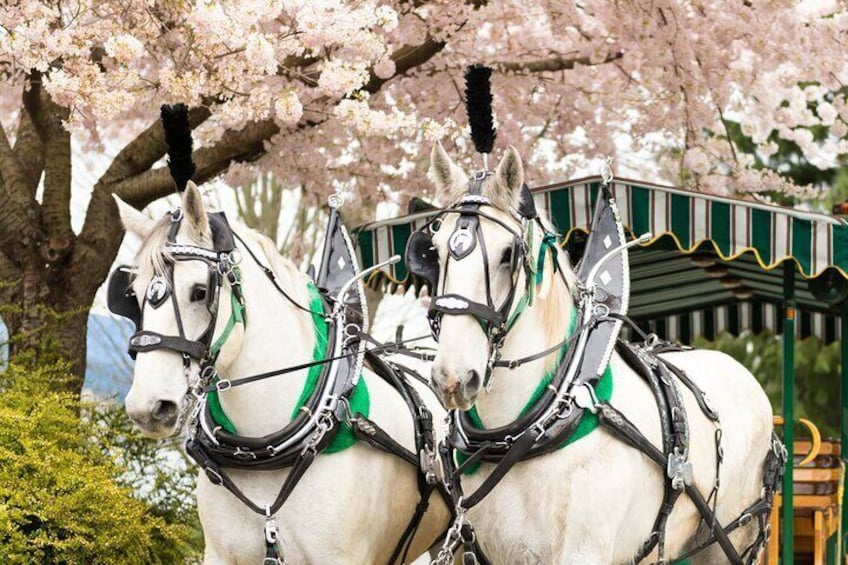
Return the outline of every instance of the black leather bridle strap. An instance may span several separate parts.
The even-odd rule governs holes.
[[[502,359],[494,363],[493,367],[506,367],[512,369],[519,367],[527,363],[542,359],[552,353],[559,351],[566,344],[573,340],[573,336],[569,336],[556,344],[538,353],[517,359],[507,360]]]
[[[476,226],[477,238],[481,251],[484,274],[486,301],[487,299],[487,305],[490,309],[495,310],[494,300],[492,296],[490,267],[487,248],[482,231],[482,222],[478,221]],[[505,300],[505,303],[511,302],[510,297]]]
[[[287,292],[281,287],[273,270],[262,263],[253,251],[237,233],[233,232],[234,237],[241,243],[242,247],[246,250],[253,260],[263,271],[266,276],[278,292],[289,302],[294,306],[302,311],[315,315],[325,317],[325,312],[317,312],[305,307],[298,302]]]
[[[129,343],[129,351],[134,352],[144,352],[153,351],[159,349],[167,349],[181,353],[195,359],[203,359],[208,352],[207,346],[203,343],[199,341],[189,340],[181,336],[167,336],[152,331],[142,330],[131,336]]]
[[[478,302],[472,301],[460,295],[454,294],[443,294],[431,300],[429,311],[452,315],[462,315],[467,314],[492,325],[499,326],[504,323],[505,319],[504,314],[487,305]]]

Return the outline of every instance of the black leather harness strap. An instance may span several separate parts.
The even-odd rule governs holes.
[[[655,359],[645,358],[635,347],[619,342],[616,349],[625,361],[646,383],[652,392],[658,409],[665,461],[669,461],[671,454],[688,447],[688,433],[681,429],[680,419],[685,429],[685,409],[677,391],[673,390],[674,386],[673,379],[660,375],[663,370],[662,363]],[[667,520],[682,490],[674,487],[668,474],[664,472],[664,490],[663,499],[652,529],[651,535],[645,542],[634,560],[637,564],[656,547],[658,551],[658,563],[665,563],[665,533]]]
[[[541,430],[534,428],[524,433],[507,451],[503,457],[479,487],[471,495],[464,497],[462,506],[466,509],[470,509],[480,503],[503,478],[513,466],[524,458],[542,434]],[[454,477],[458,482],[459,476]]]
[[[438,479],[436,472],[437,456],[432,415],[415,389],[404,377],[400,370],[377,355],[370,352],[366,354],[366,360],[374,372],[382,377],[394,387],[405,401],[413,419],[415,435],[415,454],[403,447],[372,421],[365,419],[354,420],[354,432],[369,437],[365,441],[404,459],[418,469],[417,482],[419,493],[419,501],[413,514],[392,554],[389,563],[406,562],[408,552],[427,509],[433,492],[438,491],[449,508],[451,508],[451,497]]]
[[[621,440],[644,453],[664,470],[667,463],[667,459],[662,452],[651,443],[623,414],[608,403],[602,402],[598,410],[599,422]],[[724,530],[713,518],[712,511],[700,492],[693,484],[685,485],[686,492],[707,524],[711,526],[715,540],[720,545],[731,565],[745,565]]]
[[[290,471],[282,485],[273,503],[266,508],[258,505],[249,498],[243,492],[228,475],[226,471],[207,455],[204,449],[199,448],[196,442],[188,441],[185,449],[204,471],[208,478],[213,484],[223,486],[253,511],[264,516],[270,511],[271,515],[275,514],[284,504],[306,471],[312,464],[317,452],[313,450],[304,450],[290,467]]]

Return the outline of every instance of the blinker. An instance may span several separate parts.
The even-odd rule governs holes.
[[[135,294],[131,287],[133,275],[129,266],[121,265],[113,271],[109,278],[107,288],[107,307],[112,313],[130,320],[134,323],[138,330],[141,322],[141,311]]]
[[[479,221],[477,216],[461,215],[456,224],[455,230],[450,237],[448,243],[449,251],[452,257],[458,260],[462,259],[467,256],[476,248],[477,242],[477,228]]]
[[[170,294],[170,286],[166,278],[161,275],[156,275],[151,279],[146,292],[146,301],[155,309],[162,305]]]
[[[431,232],[423,230],[419,230],[412,233],[407,243],[405,258],[405,263],[409,271],[413,274],[427,281],[434,291],[438,283],[440,269],[438,253],[433,244]]]

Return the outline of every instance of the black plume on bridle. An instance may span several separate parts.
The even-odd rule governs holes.
[[[188,108],[182,103],[171,106],[167,105],[161,105],[161,119],[165,134],[165,138],[168,148],[168,166],[175,182],[178,193],[184,191],[188,182],[197,170],[192,158],[192,133],[188,117]]]
[[[477,151],[486,154],[492,151],[496,135],[493,118],[492,107],[492,97],[490,81],[492,69],[480,64],[476,64],[468,67],[464,76],[466,83],[465,93],[466,97],[466,106],[471,132],[471,137]]]

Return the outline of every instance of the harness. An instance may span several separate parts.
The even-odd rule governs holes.
[[[564,355],[550,382],[534,405],[507,426],[486,430],[475,424],[467,412],[455,410],[448,415],[449,434],[440,447],[446,485],[453,498],[456,516],[434,564],[452,564],[455,552],[463,547],[463,564],[490,563],[479,545],[473,525],[468,521],[467,511],[481,502],[515,464],[561,448],[573,437],[582,419],[591,414],[613,435],[647,455],[662,468],[665,479],[664,497],[651,533],[636,557],[637,564],[657,547],[659,563],[665,563],[665,525],[677,499],[684,490],[697,507],[709,536],[683,558],[717,542],[733,565],[752,564],[768,536],[768,516],[787,454],[775,435],[765,463],[763,497],[747,508],[740,518],[723,527],[715,516],[722,452],[720,423],[705,394],[680,370],[656,355],[674,348],[653,336],[640,346],[619,342],[617,336],[626,317],[629,289],[627,248],[644,240],[649,234],[627,244],[610,188],[611,174],[600,188],[585,256],[576,270],[578,281],[577,329],[561,343],[524,359],[501,361],[499,351],[524,306],[532,302],[532,284],[541,273],[547,248],[540,244],[538,265],[527,260],[531,220],[544,229],[536,214],[531,218],[513,211],[524,235],[480,208],[490,203],[479,195],[479,184],[486,175],[480,172],[470,180],[471,190],[456,206],[439,212],[460,214],[455,231],[448,241],[449,252],[444,273],[439,272],[438,256],[432,245],[432,222],[411,237],[407,252],[408,270],[429,282],[434,294],[428,314],[436,340],[442,315],[472,315],[488,335],[491,348],[485,383],[490,384],[494,367],[512,368],[565,347]],[[599,399],[595,389],[607,369],[613,348],[647,383],[657,402],[662,427],[663,449],[656,447],[608,401]],[[706,500],[692,483],[692,468],[688,458],[689,442],[688,421],[678,381],[691,390],[706,417],[714,422],[717,462],[715,486]],[[491,299],[490,278],[485,241],[479,225],[480,216],[493,221],[513,236],[513,263],[511,267],[512,288],[503,304],[496,307]],[[463,242],[480,246],[484,261],[487,301],[484,305],[455,294],[438,294],[439,284],[444,288],[450,262],[471,254]],[[727,534],[756,518],[761,529],[754,543],[739,555]],[[481,462],[493,463],[494,468],[474,493],[463,493],[460,474]],[[527,287],[510,315],[517,290],[518,266],[523,265]],[[565,281],[556,252],[552,253],[556,270]],[[542,241],[557,241],[554,235],[545,231]],[[532,201],[527,189],[522,199]]]
[[[140,308],[131,287],[132,271],[123,265],[113,272],[108,283],[108,304],[111,311],[134,321],[137,331],[130,339],[130,355],[166,348],[181,355],[187,379],[191,376],[191,361],[199,365],[198,377],[192,381],[186,398],[195,404],[190,414],[186,450],[214,484],[225,488],[254,512],[265,517],[264,537],[266,550],[265,565],[285,564],[275,517],[319,453],[325,452],[343,428],[365,443],[402,459],[418,469],[419,502],[388,563],[403,562],[434,491],[439,490],[448,501],[448,495],[436,476],[436,450],[431,413],[399,369],[381,360],[374,350],[366,351],[368,321],[361,280],[351,243],[336,209],[331,208],[323,259],[316,278],[317,296],[307,308],[296,301],[279,285],[275,275],[230,228],[223,213],[208,213],[213,238],[213,249],[175,243],[183,213],[172,212],[166,246],[169,258],[165,273],[152,278]],[[241,289],[240,254],[236,240],[285,298],[326,327],[326,348],[320,360],[232,380],[220,379],[214,366],[219,353],[236,324],[246,324],[244,296]],[[215,413],[217,395],[231,388],[311,367],[321,367],[313,389],[291,422],[285,428],[262,437],[240,436],[221,425]],[[174,288],[173,261],[203,260],[209,267],[209,276],[205,291],[210,322],[197,339],[186,337],[176,299],[172,300],[179,335],[168,336],[143,329],[143,310],[164,305]],[[352,398],[365,363],[398,392],[410,411],[415,426],[415,452],[409,451],[365,415],[353,409]],[[258,503],[247,496],[229,476],[228,469],[262,470],[290,468],[274,500]],[[213,342],[221,290],[225,279],[231,288],[232,314],[222,334]]]

